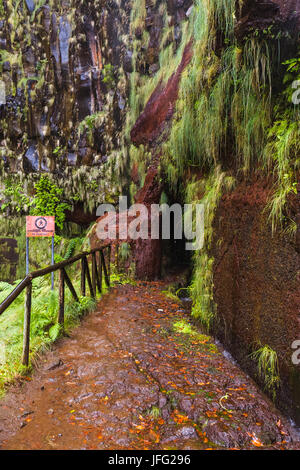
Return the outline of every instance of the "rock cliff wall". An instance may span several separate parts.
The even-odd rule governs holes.
[[[120,193],[130,195],[131,200],[149,205],[166,199],[170,202],[202,202],[207,207],[205,248],[194,256],[191,289],[194,316],[208,328],[212,328],[248,371],[265,386],[257,371],[257,363],[249,356],[259,345],[268,346],[279,362],[280,386],[276,391],[279,404],[299,421],[299,368],[291,364],[291,343],[299,337],[299,228],[300,218],[299,195],[299,132],[288,90],[297,73],[300,21],[300,0],[231,0],[225,3],[216,0],[48,1],[23,0],[19,2],[0,0],[0,74],[6,85],[7,101],[0,109],[1,192],[9,182],[20,181],[29,196],[33,195],[33,183],[45,172],[64,189],[65,198],[72,204],[67,220],[86,225],[95,219],[95,208],[100,201],[114,202]],[[137,277],[153,279],[161,274],[162,243],[145,240],[137,243],[134,248]],[[2,197],[8,218],[0,222],[0,235],[5,236],[15,232],[7,219],[26,215],[26,207],[17,208],[11,196]],[[297,58],[288,75],[282,62]]]

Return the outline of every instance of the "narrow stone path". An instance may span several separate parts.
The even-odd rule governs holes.
[[[0,403],[0,449],[213,449],[300,448],[298,439],[288,422],[247,376],[237,367],[226,359],[209,337],[201,334],[190,322],[190,318],[182,305],[162,292],[165,287],[162,283],[140,283],[135,286],[117,286],[102,299],[96,312],[87,316],[69,338],[61,339],[51,351],[41,357],[37,369],[31,377],[11,389]]]

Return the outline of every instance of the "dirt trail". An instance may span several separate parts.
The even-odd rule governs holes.
[[[163,283],[141,283],[136,286],[119,286],[114,288],[99,304],[96,312],[87,316],[69,338],[60,339],[52,351],[43,356],[31,379],[13,387],[0,403],[0,449],[173,449],[242,448],[300,448],[292,428],[250,379],[237,367],[228,361],[209,338],[196,332],[190,335],[189,317],[182,306],[162,293]]]

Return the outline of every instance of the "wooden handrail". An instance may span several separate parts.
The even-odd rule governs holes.
[[[58,321],[63,327],[64,321],[65,285],[67,285],[75,301],[78,302],[79,298],[76,292],[71,280],[66,271],[65,268],[73,264],[78,261],[81,261],[81,292],[82,296],[86,296],[86,278],[87,280],[91,296],[95,299],[97,288],[100,294],[102,291],[102,269],[103,271],[105,280],[108,287],[110,286],[110,268],[111,246],[107,245],[94,249],[88,252],[83,252],[69,259],[30,273],[21,281],[0,305],[0,315],[5,311],[22,292],[26,289],[23,333],[23,347],[22,364],[28,366],[29,362],[30,343],[30,327],[32,296],[32,280],[57,271],[60,271],[59,282],[59,304]],[[91,278],[88,262],[88,256],[92,255],[92,276]],[[104,250],[108,247],[108,268],[107,268],[104,255]],[[99,253],[98,269],[97,267],[96,254]]]
[[[11,304],[23,291],[30,283],[31,285],[31,278],[28,274],[15,288],[0,305],[0,316]]]

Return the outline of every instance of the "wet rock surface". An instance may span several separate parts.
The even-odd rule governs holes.
[[[68,167],[95,166],[95,162],[86,158],[90,151],[103,155],[112,150],[115,146],[124,121],[124,113],[118,105],[118,99],[125,101],[127,96],[127,77],[122,68],[125,54],[125,49],[121,38],[128,36],[130,4],[123,0],[119,3],[100,0],[83,2],[79,0],[67,0],[61,4],[45,4],[38,8],[32,0],[26,1],[26,7],[21,3],[15,6],[4,0],[1,14],[0,39],[1,51],[7,58],[5,67],[1,68],[1,78],[6,82],[7,106],[0,106],[0,117],[8,124],[0,129],[0,151],[10,156],[18,155],[17,164],[9,163],[10,172],[22,171],[26,174],[39,171],[62,172]],[[86,130],[78,135],[78,125],[87,117],[103,111],[107,116],[102,130],[87,139]],[[78,157],[76,164],[68,159],[68,154],[75,152]],[[112,72],[109,80],[105,80],[106,66]],[[120,79],[118,69],[122,70],[122,81]],[[47,160],[47,165],[43,164],[43,160]],[[12,33],[11,24],[15,25]]]
[[[276,449],[300,448],[298,437],[284,418],[241,370],[226,359],[210,338],[202,334],[188,322],[190,318],[179,303],[162,293],[163,283],[144,283],[134,286],[118,286],[99,303],[97,311],[85,318],[80,327],[73,331],[71,338],[63,338],[51,352],[41,358],[38,369],[32,377],[13,387],[0,403],[0,435],[1,449],[253,449],[260,447]]]
[[[249,356],[256,347],[258,337],[277,352],[279,360],[280,376],[280,386],[277,392],[277,403],[283,411],[293,417],[296,422],[300,424],[300,367],[292,362],[292,343],[299,338],[299,316],[300,294],[299,286],[300,256],[295,242],[271,233],[271,229],[264,218],[264,211],[271,189],[265,181],[258,179],[250,184],[240,183],[230,195],[224,195],[217,211],[214,226],[214,239],[212,247],[212,255],[214,259],[214,296],[217,306],[217,314],[218,320],[215,325],[215,333],[226,347],[246,370],[258,380],[256,364]],[[295,195],[290,205],[291,217],[295,217],[300,208],[299,195]]]
[[[274,28],[274,30],[285,30],[289,32],[289,34],[298,34],[300,27],[300,4],[299,0],[275,0],[271,1],[267,0],[245,0],[241,8],[240,17],[236,30],[236,33],[239,38],[245,37],[249,31],[256,29],[257,31],[261,31],[267,28]]]
[[[17,246],[17,240],[12,238],[0,238],[0,271],[1,281],[9,282],[11,278],[15,278],[19,256]]]

